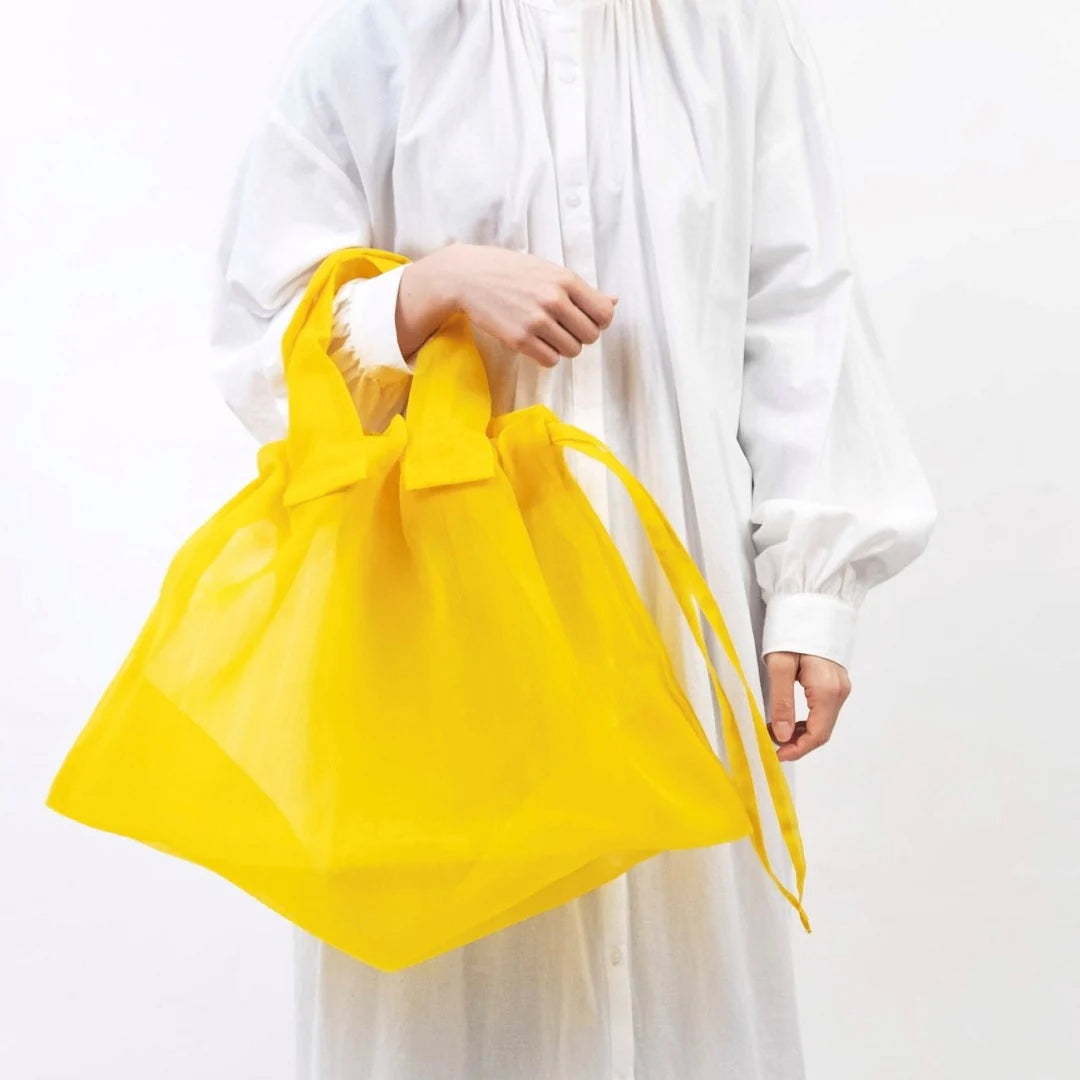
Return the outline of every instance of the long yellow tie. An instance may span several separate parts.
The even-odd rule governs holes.
[[[548,428],[552,440],[556,445],[569,446],[603,463],[619,478],[630,495],[654,551],[675,594],[707,666],[720,705],[725,746],[730,757],[733,780],[752,824],[751,842],[768,875],[798,913],[805,931],[812,929],[802,903],[805,877],[805,858],[790,791],[759,708],[718,605],[700,571],[652,495],[599,439],[572,425],[559,421],[549,421]],[[753,781],[746,750],[728,698],[709,655],[698,611],[694,606],[694,601],[721,643],[744,688],[751,711],[762,765],[784,841],[794,869],[798,895],[793,894],[774,872],[767,853]]]

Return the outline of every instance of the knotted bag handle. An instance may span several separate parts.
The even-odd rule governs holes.
[[[343,248],[326,257],[314,272],[281,341],[290,420],[285,442],[291,478],[285,494],[287,504],[295,504],[359,481],[367,476],[370,439],[405,439],[402,463],[404,488],[410,490],[490,478],[495,472],[495,449],[486,435],[492,407],[486,371],[465,313],[454,311],[418,350],[404,418],[397,415],[383,433],[365,433],[342,374],[330,355],[335,298],[339,288],[354,277],[369,278],[410,262],[406,256],[379,248]]]

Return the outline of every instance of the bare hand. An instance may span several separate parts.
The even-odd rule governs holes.
[[[398,312],[400,338],[408,339],[410,322],[432,332],[432,318],[439,323],[451,309],[463,310],[474,324],[513,349],[550,368],[562,357],[576,357],[584,344],[592,344],[611,323],[617,298],[598,290],[573,271],[541,257],[496,246],[453,243],[409,265],[403,273]]]
[[[777,651],[764,656],[768,674],[769,707],[768,724],[773,740],[780,745],[776,756],[782,761],[794,761],[826,743],[830,738],[838,718],[839,711],[851,692],[851,683],[846,669],[836,662],[814,655]],[[795,721],[794,685],[797,680],[802,685],[809,711],[806,721]]]

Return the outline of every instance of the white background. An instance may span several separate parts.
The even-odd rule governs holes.
[[[827,80],[854,245],[896,390],[942,510],[930,549],[914,566],[870,595],[862,611],[850,698],[833,741],[798,767],[798,795],[810,866],[806,899],[816,932],[796,935],[809,1080],[1069,1080],[1079,1074],[1076,686],[1080,495],[1076,407],[1080,392],[1078,69],[1080,20],[1074,0],[798,0]],[[2,585],[0,755],[0,1075],[7,1080],[288,1080],[291,1074],[291,942],[286,923],[208,872],[59,817],[41,805],[50,778],[147,616],[170,556],[196,526],[254,474],[254,443],[218,398],[205,345],[208,285],[228,184],[295,39],[319,6],[314,0],[57,0],[19,7],[0,41],[0,169]]]

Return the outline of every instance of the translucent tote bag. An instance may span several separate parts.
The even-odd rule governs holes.
[[[353,957],[386,971],[404,968],[568,901],[661,851],[751,839],[766,871],[810,928],[801,901],[805,866],[795,813],[783,773],[715,599],[656,502],[604,445],[540,404],[493,417],[485,369],[464,313],[452,315],[418,352],[405,412],[378,434],[365,433],[344,381],[329,354],[334,293],[347,278],[377,274],[408,260],[392,252],[357,247],[336,252],[316,269],[282,342],[291,416],[286,438],[259,447],[257,475],[179,548],[139,637],[51,782],[46,805],[84,824],[130,837],[216,872],[291,921]],[[602,461],[625,485],[696,639],[722,707],[727,769],[709,743],[616,546],[566,466],[567,447]],[[797,898],[769,866],[748,759],[758,752],[795,876]],[[747,750],[705,645],[703,614],[739,674],[754,716],[757,745]]]

